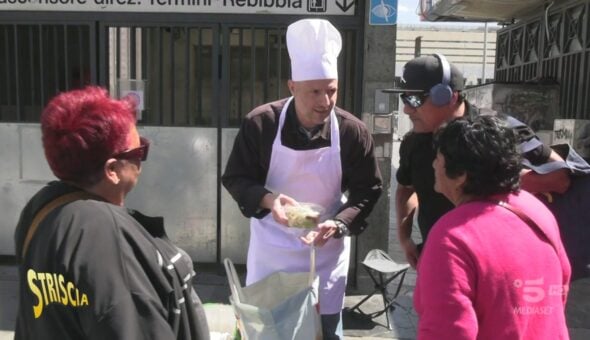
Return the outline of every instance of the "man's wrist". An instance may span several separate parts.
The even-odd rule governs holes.
[[[350,232],[346,224],[343,222],[339,220],[333,220],[336,226],[336,231],[333,237],[337,239],[341,238],[345,236],[350,236]]]
[[[272,207],[274,201],[277,197],[278,195],[271,192],[268,192],[263,196],[261,202],[260,200],[259,208],[264,209],[268,209],[269,211]]]

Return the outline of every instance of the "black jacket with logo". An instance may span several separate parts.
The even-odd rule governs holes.
[[[31,240],[26,253],[22,256],[23,241],[35,215],[42,207],[55,198],[78,189],[61,182],[53,182],[42,189],[31,199],[23,210],[15,234],[16,253],[19,265],[19,303],[15,339],[209,339],[209,333],[203,308],[191,284],[194,273],[189,256],[171,243],[164,231],[162,218],[152,218],[100,200],[81,199],[54,209],[40,224]]]

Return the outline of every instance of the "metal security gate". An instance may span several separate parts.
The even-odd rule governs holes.
[[[57,24],[51,21],[30,23],[25,21],[7,24],[0,23],[0,122],[38,122],[41,109],[46,104],[47,100],[59,92],[92,83],[96,83],[95,52],[96,51],[94,26],[90,23],[81,23],[71,22],[64,24]]]
[[[142,110],[138,114],[139,132],[152,140],[150,158],[142,170],[141,183],[129,194],[126,205],[153,215],[164,216],[169,237],[178,245],[187,251],[196,262],[217,262],[219,250],[218,211],[217,205],[219,168],[218,137],[220,131],[219,84],[219,26],[208,24],[171,24],[140,21],[136,23],[99,23],[99,48],[100,82],[108,87],[111,93],[122,96],[131,92],[140,94]]]
[[[290,76],[290,64],[285,41],[287,24],[299,18],[292,16],[235,16],[140,14],[17,13],[0,13],[0,127],[4,144],[9,146],[0,155],[14,165],[0,170],[0,185],[9,190],[0,209],[0,214],[7,217],[0,227],[0,256],[13,253],[12,236],[18,213],[28,198],[53,176],[45,163],[37,126],[42,108],[57,93],[91,84],[103,85],[116,97],[133,91],[142,93],[142,108],[138,113],[139,131],[153,141],[148,162],[143,168],[140,183],[128,196],[127,205],[152,215],[164,215],[169,236],[198,262],[215,263],[228,256],[236,263],[245,263],[249,235],[248,220],[242,216],[236,204],[220,184],[220,177],[243,117],[256,106],[288,96],[287,80]],[[342,32],[343,48],[339,60],[339,106],[360,114],[362,49],[362,21],[354,18],[339,18],[332,21]]]
[[[590,0],[571,0],[549,5],[544,13],[525,21],[508,26],[498,32],[496,62],[496,71],[495,80],[501,82],[557,82],[560,86],[560,118],[581,119],[590,119],[590,50]]]
[[[139,121],[142,125],[165,126],[192,126],[213,127],[217,126],[218,105],[217,100],[219,89],[218,65],[219,45],[216,39],[218,32],[218,26],[174,25],[152,25],[145,23],[129,26],[118,26],[101,23],[99,36],[100,54],[100,83],[106,84],[112,93],[121,94],[128,86],[127,81],[141,81],[145,102]]]
[[[158,25],[142,24],[125,26],[103,23],[100,27],[100,72],[99,80],[101,84],[107,84],[112,93],[120,92],[121,81],[140,79],[144,81],[146,101],[140,122],[145,125],[176,126],[238,127],[243,117],[253,108],[266,102],[289,96],[287,81],[290,76],[290,64],[285,41],[286,26],[234,25],[218,24],[200,26],[190,25]],[[338,105],[353,112],[359,103],[354,91],[360,56],[357,48],[360,34],[353,29],[343,29],[342,33],[344,42],[339,62],[340,88]]]

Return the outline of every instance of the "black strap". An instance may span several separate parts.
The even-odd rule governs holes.
[[[74,191],[57,197],[49,202],[41,209],[34,215],[32,222],[27,231],[23,244],[22,249],[21,258],[25,259],[24,258],[27,252],[30,242],[35,234],[39,225],[45,218],[45,217],[55,209],[59,207],[74,201],[82,199],[90,199],[95,197],[95,196],[83,191]]]

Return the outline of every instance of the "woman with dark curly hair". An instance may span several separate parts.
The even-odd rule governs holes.
[[[414,303],[419,316],[418,339],[569,339],[564,310],[571,270],[561,241],[557,224],[550,211],[532,195],[519,189],[520,156],[517,150],[515,133],[495,117],[481,116],[472,120],[460,118],[452,121],[438,131],[435,136],[436,158],[433,163],[435,174],[435,190],[448,198],[456,206],[434,225],[419,261]]]

